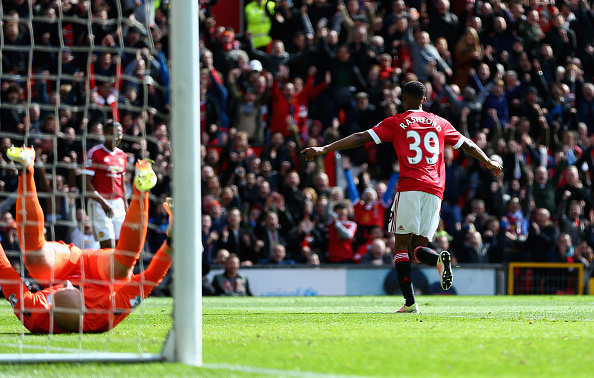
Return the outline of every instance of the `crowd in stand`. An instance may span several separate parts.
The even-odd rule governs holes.
[[[393,241],[385,227],[399,176],[399,165],[392,144],[368,145],[306,162],[299,152],[304,147],[322,145],[373,126],[401,110],[401,87],[410,80],[421,80],[428,90],[424,109],[445,118],[490,155],[501,157],[505,171],[499,178],[460,151],[445,148],[446,178],[441,224],[431,246],[451,251],[458,263],[493,263],[515,261],[574,261],[589,266],[593,258],[594,216],[591,181],[594,170],[594,14],[589,1],[514,0],[510,1],[438,0],[254,0],[245,2],[245,31],[220,24],[210,12],[216,0],[200,1],[200,92],[202,168],[202,235],[204,263],[224,265],[227,257],[236,253],[242,266],[346,263],[392,265]],[[128,154],[129,167],[139,158],[150,157],[160,180],[153,191],[148,246],[152,252],[162,242],[168,219],[160,204],[170,192],[168,8],[165,1],[66,0],[44,1],[4,0],[3,5],[2,95],[0,123],[2,162],[0,185],[5,194],[16,190],[17,174],[4,152],[11,145],[34,145],[42,162],[54,164],[43,181],[48,192],[46,213],[58,220],[77,219],[73,228],[54,222],[49,236],[69,242],[74,234],[93,235],[85,219],[80,168],[86,151],[101,141],[102,127],[110,118],[122,123],[125,136],[120,148]],[[15,209],[9,196],[2,198],[2,243],[18,243],[11,227]]]
[[[552,1],[542,0],[485,1],[463,0],[373,1],[367,0],[255,0],[245,4],[245,31],[218,23],[206,4],[201,20],[201,101],[203,228],[205,259],[220,264],[228,253],[236,253],[245,267],[254,264],[305,264],[352,263],[391,264],[391,238],[385,227],[400,170],[392,144],[370,145],[306,162],[299,153],[303,147],[327,144],[339,138],[371,128],[386,117],[401,111],[401,89],[406,82],[419,79],[428,88],[424,109],[445,118],[491,156],[498,155],[504,163],[504,174],[497,178],[462,152],[445,148],[446,185],[441,215],[443,221],[432,244],[436,250],[449,249],[459,263],[492,263],[516,261],[574,261],[589,266],[593,258],[594,234],[591,176],[594,171],[593,147],[594,121],[593,48],[594,14],[587,0]]]

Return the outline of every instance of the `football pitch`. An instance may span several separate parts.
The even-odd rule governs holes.
[[[592,376],[594,367],[594,296],[503,296],[491,297],[425,296],[417,297],[421,314],[394,314],[403,302],[399,296],[374,297],[291,297],[203,298],[203,350],[204,368],[189,367],[175,363],[126,364],[60,364],[0,365],[0,374],[6,376],[64,377],[69,376],[169,377],[173,376],[200,377],[315,377],[338,376],[373,377],[501,377],[506,376],[565,377]],[[15,352],[14,344],[21,340],[24,345],[32,344],[71,351],[80,345],[87,349],[136,352],[141,348],[144,352],[158,353],[171,323],[171,299],[149,298],[145,303],[144,310],[135,312],[110,335],[54,335],[50,341],[45,337],[29,335],[20,338],[20,326],[7,301],[0,303],[0,352]],[[142,331],[142,339],[138,338],[138,326]]]

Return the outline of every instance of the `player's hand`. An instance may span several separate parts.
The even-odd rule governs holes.
[[[318,155],[322,155],[326,153],[325,148],[326,147],[309,147],[301,151],[302,155],[304,152],[306,155],[305,157],[306,161],[313,161],[313,158]]]
[[[490,160],[486,165],[488,169],[493,170],[493,172],[495,176],[499,176],[503,168],[502,164],[494,160]]]
[[[114,214],[113,208],[112,207],[107,201],[103,201],[101,206],[105,213],[109,218],[113,218]]]

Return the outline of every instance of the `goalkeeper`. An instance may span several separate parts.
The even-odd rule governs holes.
[[[105,332],[112,329],[127,317],[151,292],[162,280],[166,274],[172,262],[172,251],[169,237],[153,258],[147,269],[140,274],[132,276],[129,282],[112,291],[107,287],[85,282],[80,288],[73,286],[70,281],[33,293],[21,281],[21,277],[12,267],[5,254],[0,245],[0,285],[5,296],[12,306],[15,314],[26,328],[32,333],[71,333],[75,332],[94,333]],[[169,212],[170,207],[166,206]]]
[[[77,284],[82,281],[103,285],[122,285],[131,279],[133,269],[142,251],[147,232],[149,190],[156,184],[156,175],[147,161],[141,160],[136,163],[136,173],[134,181],[134,194],[123,224],[120,237],[115,249],[82,250],[72,244],[68,245],[60,241],[56,242],[46,241],[44,235],[44,215],[39,202],[33,175],[34,170],[35,152],[32,148],[12,147],[7,150],[8,158],[23,165],[23,171],[19,173],[16,208],[18,212],[16,216],[18,235],[22,249],[24,262],[32,277],[45,286],[52,285],[69,280]]]

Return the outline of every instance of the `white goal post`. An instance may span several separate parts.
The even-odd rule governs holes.
[[[199,42],[198,1],[176,1],[171,3],[171,62],[172,80],[171,84],[172,108],[171,115],[173,155],[173,187],[175,219],[173,228],[175,248],[174,268],[176,285],[174,283],[174,329],[167,339],[164,352],[165,359],[196,366],[202,366],[202,265],[201,254],[202,250],[201,233],[201,160],[200,137]]]
[[[201,223],[200,134],[199,4],[198,0],[177,0],[170,2],[170,41],[171,80],[170,84],[171,106],[169,125],[172,143],[173,181],[172,185],[175,220],[173,229],[174,253],[173,269],[175,276],[173,291],[173,325],[160,353],[95,351],[82,348],[84,334],[73,335],[72,344],[79,347],[67,348],[54,348],[49,345],[53,335],[49,335],[45,346],[24,347],[21,340],[25,332],[21,330],[21,338],[9,347],[18,351],[13,353],[0,353],[0,363],[67,362],[141,362],[174,361],[195,366],[202,366],[202,262]],[[122,22],[121,4],[118,0],[118,23]],[[58,19],[61,26],[62,13],[60,9]],[[2,0],[0,0],[0,18],[2,18]],[[65,50],[63,41],[58,51]],[[61,74],[61,69],[56,79],[59,83]],[[27,105],[32,103],[30,93]],[[27,0],[32,13],[31,0]],[[2,76],[2,67],[0,61],[0,76]],[[33,55],[33,45],[29,52]],[[163,313],[164,317],[171,314]],[[147,1],[151,6],[153,1]],[[97,46],[91,44],[91,49]]]

